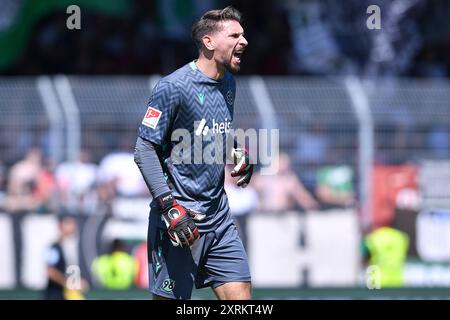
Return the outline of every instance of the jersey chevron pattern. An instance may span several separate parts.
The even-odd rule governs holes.
[[[176,199],[186,207],[206,214],[206,220],[198,224],[201,231],[213,229],[215,224],[223,220],[223,216],[228,210],[228,201],[223,187],[226,143],[226,134],[232,126],[235,91],[235,81],[232,75],[227,72],[221,80],[217,81],[206,76],[198,69],[193,61],[160,80],[154,89],[143,121],[139,128],[139,136],[159,146],[157,153],[170,186]],[[179,138],[172,141],[172,133],[178,129],[185,129],[190,137],[190,148],[186,148],[180,157],[185,161],[177,164],[171,156],[173,150],[180,142]],[[212,143],[222,148],[219,159],[215,157],[215,152],[208,152],[213,148]]]

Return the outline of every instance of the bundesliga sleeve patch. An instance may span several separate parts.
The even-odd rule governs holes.
[[[162,112],[152,107],[148,107],[147,111],[142,122],[142,124],[149,127],[153,129],[155,129],[161,116]]]

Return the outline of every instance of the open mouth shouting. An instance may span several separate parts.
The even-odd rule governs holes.
[[[245,50],[246,49],[242,48],[240,49],[236,49],[233,53],[232,58],[234,61],[235,62],[239,65],[241,63],[241,59],[242,55]]]

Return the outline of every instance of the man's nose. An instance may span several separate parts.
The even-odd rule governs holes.
[[[242,36],[240,42],[241,46],[246,47],[248,44],[248,42],[244,36]]]

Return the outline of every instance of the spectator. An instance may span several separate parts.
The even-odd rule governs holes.
[[[369,256],[369,265],[373,268],[371,276],[373,279],[377,288],[396,287],[402,287],[404,283],[404,265],[409,244],[409,238],[407,234],[399,230],[386,226],[374,230],[366,236],[364,243],[365,256]]]
[[[92,268],[92,273],[96,276],[103,287],[113,290],[123,290],[128,289],[132,286],[138,270],[138,263],[134,258],[134,257],[128,254],[125,249],[125,244],[119,238],[112,241],[112,248],[110,253],[98,257],[93,261]]]
[[[8,178],[7,196],[5,206],[10,212],[19,212],[35,210],[40,206],[39,199],[36,198],[34,193],[42,170],[42,155],[40,149],[34,147],[27,152],[24,159],[14,164],[10,170]]]
[[[37,212],[42,213],[55,212],[56,208],[56,195],[57,197],[56,188],[56,183],[54,175],[51,161],[47,159],[48,160],[43,161],[42,169],[41,169],[37,179],[36,186],[33,192],[33,195],[37,202],[38,203]]]
[[[64,240],[75,233],[77,230],[77,223],[74,217],[66,215],[60,216],[58,225],[59,229],[59,236],[57,241],[47,250],[45,259],[47,267],[47,276],[48,280],[47,285],[44,291],[44,299],[49,300],[83,299],[82,292],[88,290],[88,283],[83,279],[71,279],[76,281],[70,281],[66,275],[66,258],[63,249]],[[71,285],[79,287],[71,287]]]
[[[88,202],[89,196],[93,190],[95,183],[97,169],[97,165],[90,162],[90,154],[85,150],[81,151],[81,152],[78,160],[71,162],[64,162],[59,165],[56,170],[56,179],[58,187],[61,209],[69,213],[77,213],[86,212],[90,206]]]
[[[264,176],[260,174],[256,174],[253,179],[255,187],[259,194],[260,202],[260,209],[264,211],[275,211],[279,212],[296,209],[298,205],[301,209],[309,210],[319,208],[319,204],[305,187],[292,170],[290,157],[285,153],[280,153],[278,160],[278,172],[276,175]]]
[[[342,165],[340,166],[325,166],[319,169],[317,174],[316,195],[323,205],[330,207],[347,207],[353,205],[355,201],[355,196],[353,182],[353,171],[351,167]]]
[[[146,194],[147,192],[146,186],[138,168],[134,162],[134,154],[123,151],[115,152],[109,154],[104,157],[99,166],[97,178],[98,183],[102,185],[105,188],[119,196],[130,197],[140,196]]]

